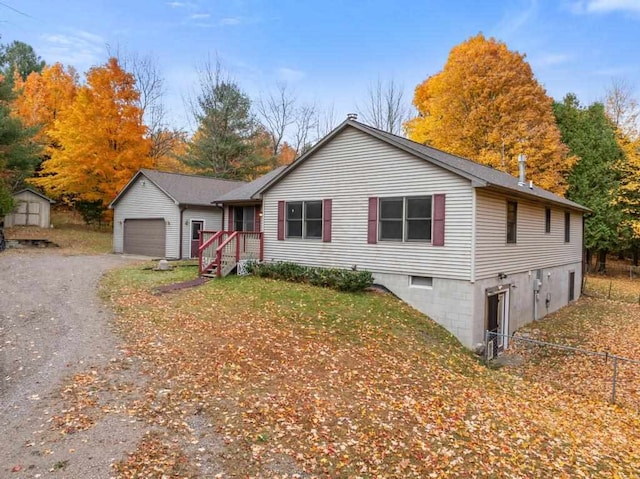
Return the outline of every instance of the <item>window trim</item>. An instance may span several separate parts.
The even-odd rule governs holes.
[[[409,287],[414,288],[432,290],[433,288],[433,276],[420,276],[410,275],[409,278]]]
[[[285,201],[285,213],[284,217],[285,227],[285,239],[304,239],[320,241],[323,239],[323,231],[324,225],[323,223],[325,214],[324,209],[324,204],[323,200],[303,200],[299,201]],[[309,203],[318,203],[320,206],[320,218],[313,218],[309,220],[307,217],[307,211]],[[302,206],[301,219],[289,219],[289,207],[293,204]],[[308,221],[314,221],[319,223],[320,227],[320,236],[308,236]],[[301,222],[301,235],[291,236],[289,225],[290,221]]]
[[[517,216],[518,205],[517,201],[507,200],[506,211],[506,244],[517,244],[517,234],[518,214]],[[510,212],[509,210],[512,205],[514,206],[514,217],[513,221],[510,221]],[[510,238],[510,230],[512,225],[513,232],[513,238]]]
[[[429,195],[425,195],[382,197],[378,197],[377,218],[377,238],[379,242],[397,242],[424,243],[433,244],[434,206],[433,194]],[[429,200],[430,206],[430,216],[427,218],[408,218],[408,200],[417,200]],[[408,239],[408,229],[409,221],[429,221],[429,227],[428,229],[429,237],[425,239]],[[402,200],[402,217],[393,219],[382,219],[382,201],[394,201]],[[382,221],[388,221],[401,222],[402,228],[401,238],[382,238]]]

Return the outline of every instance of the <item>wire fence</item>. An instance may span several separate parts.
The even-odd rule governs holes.
[[[538,340],[522,336],[509,336],[487,331],[485,337],[485,351],[488,364],[497,362],[508,371],[526,379],[549,384],[559,389],[598,400],[613,403],[640,411],[640,360],[620,356],[604,352],[591,350]],[[497,345],[503,341],[509,341],[509,348],[498,357]]]
[[[601,265],[586,264],[583,288],[583,292],[589,296],[640,304],[640,267],[612,262],[606,263],[606,268],[602,268]]]

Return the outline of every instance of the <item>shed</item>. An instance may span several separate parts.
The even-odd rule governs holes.
[[[23,226],[36,226],[46,228],[50,228],[50,206],[56,202],[43,194],[30,188],[25,188],[13,194],[12,196],[16,203],[16,207],[13,212],[4,217],[4,227]]]

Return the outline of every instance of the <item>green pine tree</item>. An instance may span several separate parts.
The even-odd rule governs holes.
[[[595,103],[587,107],[581,106],[574,94],[567,94],[561,103],[554,103],[554,111],[563,142],[578,159],[569,175],[566,197],[591,209],[592,213],[586,217],[584,238],[588,262],[594,252],[598,254],[598,271],[604,271],[606,263],[606,254],[611,251],[616,251],[620,245],[619,229],[622,221],[622,211],[616,200],[619,186],[619,174],[617,168],[623,154],[616,140],[614,129],[607,117],[602,103]]]
[[[14,206],[11,196],[11,191],[23,185],[25,179],[32,175],[35,168],[39,161],[39,155],[42,147],[33,139],[38,129],[32,128],[26,128],[19,119],[11,115],[10,102],[13,98],[11,86],[5,79],[0,79],[0,218],[11,211]]]

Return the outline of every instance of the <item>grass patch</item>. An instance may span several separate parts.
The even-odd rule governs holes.
[[[636,429],[640,424],[634,413],[556,390],[551,384],[520,380],[505,372],[488,370],[438,325],[390,295],[369,292],[350,295],[312,286],[248,277],[233,277],[211,281],[202,287],[156,297],[149,292],[160,281],[187,279],[178,270],[159,277],[135,267],[111,272],[102,284],[106,295],[112,298],[119,314],[117,323],[130,352],[147,360],[152,377],[142,403],[135,406],[140,415],[151,423],[169,425],[178,444],[189,441],[191,431],[184,427],[192,417],[204,415],[224,445],[216,460],[227,474],[254,477],[290,476],[315,477],[523,477],[632,477],[640,467],[640,440]],[[128,472],[144,471],[144,463],[128,463]],[[157,391],[166,391],[160,404]]]
[[[77,213],[66,209],[52,208],[51,219],[52,228],[26,227],[14,227],[5,229],[5,235],[7,239],[46,239],[59,245],[61,252],[65,254],[95,254],[108,253],[112,251],[112,226],[105,226],[101,228],[85,225]],[[31,253],[35,251],[43,251],[52,252],[52,247],[42,250],[26,249]]]

